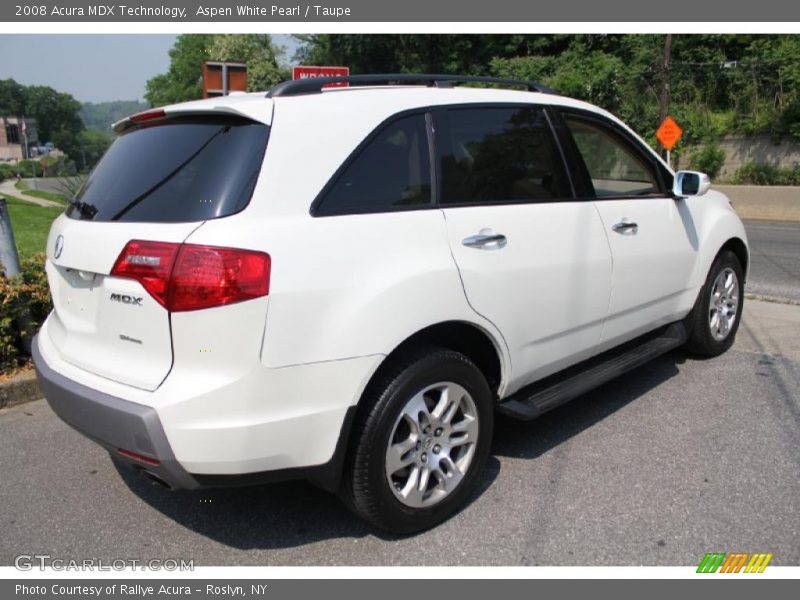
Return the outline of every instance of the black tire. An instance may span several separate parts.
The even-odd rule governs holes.
[[[464,505],[478,485],[481,472],[490,452],[494,411],[492,394],[484,376],[472,361],[462,354],[447,349],[429,348],[408,355],[392,364],[370,387],[361,400],[364,404],[354,425],[339,495],[356,514],[379,528],[393,533],[408,534],[425,530],[444,522]],[[392,490],[386,470],[387,448],[397,420],[411,398],[427,387],[440,382],[453,382],[466,390],[474,402],[478,418],[478,433],[471,460],[460,482],[442,499],[430,506],[410,507],[401,502]]]
[[[686,348],[692,354],[703,357],[715,357],[725,352],[732,346],[741,321],[741,317],[744,304],[744,275],[742,266],[735,254],[727,250],[720,253],[716,258],[709,272],[705,283],[697,299],[691,317],[691,329]],[[738,305],[735,315],[735,319],[726,337],[722,340],[716,339],[712,332],[710,321],[712,288],[717,277],[727,269],[731,269],[737,277],[738,289]]]

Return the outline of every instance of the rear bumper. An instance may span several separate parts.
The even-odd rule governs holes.
[[[252,388],[246,385],[242,391],[228,387],[176,400],[161,409],[125,399],[90,387],[60,373],[47,362],[47,341],[36,335],[32,344],[32,355],[40,386],[51,408],[64,422],[108,450],[114,459],[155,478],[173,489],[240,486],[295,479],[306,479],[331,492],[338,488],[350,429],[355,413],[355,404],[330,412],[300,402],[328,397],[317,392],[319,383],[309,373],[318,373],[317,369],[277,369],[277,374],[262,389],[273,389],[272,404],[262,400],[263,391],[254,398]],[[271,420],[252,419],[261,404],[270,407],[284,406],[291,411],[287,419],[277,412]],[[176,398],[181,387],[193,389],[184,377],[181,384],[164,385],[158,390],[168,398]],[[119,454],[121,448],[159,462],[153,465]],[[332,363],[322,368],[346,373],[346,365]],[[301,453],[312,450],[323,459],[307,458]],[[241,421],[236,427],[227,427],[226,418]],[[366,377],[358,363],[354,372],[357,378]],[[222,455],[224,462],[212,462]]]
[[[107,449],[115,458],[136,468],[151,473],[174,489],[193,489],[199,487],[198,481],[183,469],[174,456],[155,409],[106,394],[80,384],[54,371],[45,361],[40,353],[38,336],[32,342],[32,355],[40,386],[51,408],[64,422]],[[119,454],[120,449],[131,451],[157,461],[158,465],[152,465],[130,459]]]

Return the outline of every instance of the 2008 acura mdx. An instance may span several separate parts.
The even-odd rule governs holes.
[[[265,94],[244,94],[180,104],[136,114],[114,125],[119,135],[49,234],[46,267],[55,307],[34,343],[34,359],[48,403],[63,420],[104,446],[115,457],[170,488],[192,488],[302,477],[340,494],[354,510],[375,525],[398,532],[418,531],[444,521],[473,493],[490,450],[494,412],[528,420],[679,345],[704,356],[719,355],[732,345],[740,320],[749,253],[743,226],[727,199],[701,173],[673,172],[636,134],[608,112],[525,81],[480,80],[524,91],[457,86],[477,78],[437,75],[386,75],[348,77],[349,87],[323,87],[330,79],[285,82]]]

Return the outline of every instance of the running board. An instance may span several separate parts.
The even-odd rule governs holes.
[[[524,388],[513,394],[499,403],[496,408],[500,413],[519,420],[532,420],[549,411],[685,343],[687,339],[687,332],[683,322],[677,322],[625,344]]]

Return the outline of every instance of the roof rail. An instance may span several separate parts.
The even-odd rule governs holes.
[[[279,84],[270,89],[265,96],[269,98],[320,93],[323,87],[330,84],[345,83],[356,86],[363,85],[387,86],[420,83],[441,88],[452,88],[454,83],[483,83],[499,85],[524,87],[527,91],[554,94],[558,94],[555,90],[534,81],[478,76],[472,76],[437,74],[403,74],[376,74],[356,75],[337,77],[320,77],[286,81]]]

